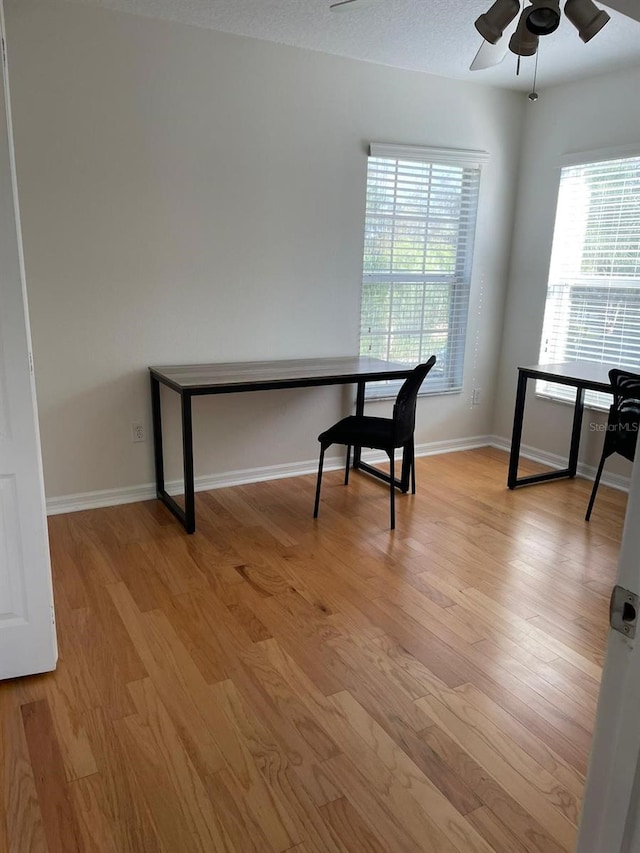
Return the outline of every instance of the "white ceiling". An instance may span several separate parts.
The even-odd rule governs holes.
[[[379,5],[361,8],[356,7],[339,14],[329,11],[330,0],[75,0],[80,2],[193,25],[406,69],[427,72],[437,75],[529,91],[533,80],[534,58],[523,59],[520,79],[515,76],[516,58],[510,53],[500,66],[483,71],[469,72],[468,68],[481,42],[473,24],[476,17],[491,5],[491,0],[385,0]],[[583,44],[572,25],[564,18],[556,33],[541,39],[537,91],[543,91],[546,86],[640,63],[640,24],[607,8],[612,19],[590,43]]]

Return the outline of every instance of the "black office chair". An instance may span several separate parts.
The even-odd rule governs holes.
[[[348,485],[351,448],[356,447],[364,447],[386,451],[390,461],[390,505],[391,529],[395,529],[395,488],[398,484],[395,478],[394,450],[401,447],[408,456],[411,477],[412,494],[415,494],[415,461],[414,438],[416,404],[418,392],[426,376],[436,362],[436,356],[431,356],[426,363],[417,366],[403,384],[396,398],[392,418],[386,418],[363,416],[350,416],[343,419],[319,435],[318,439],[321,445],[314,510],[314,519],[318,516],[324,456],[326,449],[334,443],[346,445],[347,451],[344,484]],[[402,491],[409,489],[406,483]]]
[[[634,461],[638,430],[640,426],[640,375],[619,369],[611,369],[609,375],[614,401],[610,408],[601,457],[585,518],[589,522],[605,461],[610,455],[617,453],[632,462]]]

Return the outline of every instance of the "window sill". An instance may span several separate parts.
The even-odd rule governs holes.
[[[365,391],[365,402],[387,401],[390,400],[395,402],[399,388],[394,391],[389,392],[385,392],[381,394],[369,393]],[[426,390],[418,393],[418,397],[425,397],[451,395],[462,393],[462,389],[458,388],[456,389],[446,389]]]
[[[558,397],[548,394],[544,394],[536,391],[534,396],[540,399],[570,407],[573,409],[575,406],[575,400],[571,400]],[[584,407],[585,410],[601,412],[607,414],[609,411],[609,406],[602,406],[592,403],[585,402]]]

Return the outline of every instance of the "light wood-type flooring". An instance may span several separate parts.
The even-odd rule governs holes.
[[[55,673],[0,684],[0,853],[83,851],[90,853],[285,853],[455,853],[560,853],[574,848],[606,636],[608,597],[615,571],[627,496],[602,487],[590,525],[583,520],[590,484],[578,479],[507,491],[505,453],[485,449],[418,459],[418,495],[397,497],[397,530],[388,532],[388,494],[383,484],[357,474],[345,489],[340,471],[326,473],[319,519],[312,520],[314,477],[303,477],[214,491],[197,495],[198,532],[190,538],[157,501],[53,517],[49,519],[61,660]]]

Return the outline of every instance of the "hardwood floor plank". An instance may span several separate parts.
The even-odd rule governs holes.
[[[86,716],[86,724],[89,738],[100,772],[72,783],[72,788],[79,791],[77,798],[80,802],[85,821],[102,828],[102,834],[112,836],[118,853],[138,853],[143,850],[147,853],[171,853],[160,842],[146,803],[137,782],[131,753],[125,749],[112,720],[108,718],[102,709],[93,709]]]
[[[536,666],[538,662],[548,663],[558,658],[557,654],[531,636],[531,628],[525,620],[517,624],[501,621],[493,615],[486,614],[468,606],[468,602],[464,600],[464,594],[460,595],[463,603],[455,605],[450,609],[460,617],[480,624],[487,638],[515,659],[527,666]]]
[[[404,615],[396,608],[387,606],[382,598],[375,601],[363,602],[362,605],[369,618],[384,629],[386,633],[408,651],[436,677],[448,686],[453,687],[468,682],[473,673],[472,667],[453,649],[432,632],[426,629],[410,617]]]
[[[321,762],[337,754],[339,750],[334,740],[310,713],[298,691],[294,690],[288,680],[288,674],[284,674],[281,668],[273,665],[282,659],[283,653],[277,641],[269,640],[260,643],[256,651],[249,656],[245,655],[243,659],[269,695],[283,717],[288,720],[313,754],[317,762]]]
[[[429,597],[410,587],[393,593],[388,593],[383,600],[387,603],[399,608],[412,617],[416,621],[435,632],[446,641],[447,637],[455,636],[461,642],[472,644],[487,638],[487,634],[476,624],[459,616],[449,608],[444,608],[437,604],[433,603]]]
[[[548,833],[546,829],[529,811],[527,807],[522,806],[492,777],[488,771],[443,730],[435,725],[420,735],[447,765],[463,779],[501,823],[512,831],[530,853],[560,853],[563,849]]]
[[[269,843],[255,817],[251,812],[248,804],[244,799],[237,781],[228,770],[224,768],[216,773],[207,776],[205,782],[207,792],[211,800],[215,805],[222,824],[235,849],[241,853],[261,853],[273,850],[273,846]]]
[[[426,734],[436,728],[433,726],[415,735],[406,735],[398,744],[430,781],[461,815],[465,816],[480,806],[482,802],[473,787],[450,766],[441,757],[431,746],[427,741]]]
[[[526,853],[527,849],[514,834],[511,829],[505,826],[494,814],[491,810],[484,806],[470,814],[468,818],[478,831],[488,842],[496,853]]]
[[[595,715],[595,702],[576,685],[567,683],[560,677],[556,677],[554,670],[536,662],[535,667],[528,667],[517,660],[489,640],[474,644],[474,653],[485,659],[495,663],[520,682],[543,695],[546,699],[586,730],[591,729]]]
[[[578,641],[569,645],[564,642],[562,638],[557,637],[557,628],[551,624],[552,631],[549,632],[538,624],[538,617],[524,620],[517,612],[504,607],[475,588],[465,589],[465,594],[475,607],[484,611],[494,613],[498,616],[506,619],[519,627],[528,626],[529,635],[560,657],[572,663],[584,672],[599,680],[601,671],[601,664],[592,661],[591,654],[587,654],[587,647],[582,647]]]
[[[258,642],[272,638],[272,634],[259,619],[254,610],[247,604],[241,602],[227,605],[230,612],[233,617],[243,628],[253,642]],[[234,586],[235,589],[240,586],[239,584]]]
[[[504,707],[515,712],[516,707],[521,716],[527,719],[536,732],[543,732],[547,743],[581,770],[585,760],[576,756],[585,755],[589,737],[586,729],[564,711],[565,702],[562,696],[555,704],[540,692],[540,681],[528,676],[528,683],[516,678],[501,665],[492,661],[477,651],[474,646],[463,643],[454,636],[447,639],[456,645],[455,649],[448,647],[448,652],[439,651],[439,657],[444,660],[453,658],[459,672],[466,674],[466,683],[473,683]],[[431,647],[437,648],[440,642],[436,635],[423,628],[423,637],[429,638]],[[582,753],[576,750],[574,744],[582,745]],[[454,682],[451,686],[460,686]],[[385,610],[390,608],[385,604]]]
[[[21,692],[18,679],[0,684],[0,837],[7,853],[22,853],[26,850],[35,853],[47,853],[48,849],[43,818],[30,754],[25,734],[20,706]]]
[[[116,839],[117,834],[103,806],[102,799],[102,791],[100,783],[100,773],[90,776],[86,776],[69,784],[69,790],[79,822],[79,827],[87,853],[119,853],[118,843]]]
[[[164,613],[204,679],[208,684],[227,679],[231,673],[230,658],[231,651],[239,647],[248,647],[252,642],[250,637],[224,604],[218,600],[211,590],[174,596],[170,606],[163,609]]]
[[[288,546],[296,543],[293,539],[275,523],[270,521],[268,516],[253,508],[246,499],[241,489],[218,490],[215,496],[215,502],[225,508],[242,526],[266,531],[281,544]]]
[[[21,710],[25,734],[46,836],[48,850],[52,853],[82,853],[85,849],[75,813],[70,800],[61,752],[55,732],[49,706],[45,699],[22,705]]]
[[[323,552],[303,540],[295,549],[286,549],[283,553],[279,566],[280,570],[294,588],[313,608],[330,617],[328,621],[350,630],[356,630],[371,637],[378,636],[381,632],[365,615],[356,602],[362,595],[362,583],[354,586],[347,573],[342,571],[342,564],[338,565]]]
[[[323,616],[319,615],[296,591],[265,598],[257,611],[257,615],[275,639],[293,655],[300,665],[327,695],[342,688],[342,682],[333,674],[333,670],[338,666],[335,655],[326,642],[330,638],[340,637],[340,631]]]
[[[455,688],[455,692],[465,697],[469,704],[482,713],[537,763],[560,782],[565,788],[573,793],[577,799],[581,798],[584,786],[585,777],[550,749],[543,741],[530,731],[524,723],[498,705],[474,686],[470,684]]]
[[[549,703],[543,695],[527,688],[516,686],[516,691],[508,689],[501,683],[485,676],[481,673],[476,673],[469,683],[473,685],[497,705],[524,723],[528,729],[552,750],[580,773],[586,773],[589,745],[589,733],[576,724],[569,717],[565,717],[559,709]],[[569,731],[562,731],[553,724],[557,721],[562,722],[568,721],[571,725]]]
[[[157,609],[171,604],[172,598],[170,591],[164,580],[158,572],[152,558],[141,542],[135,541],[118,547],[116,566],[117,564],[118,579],[125,584],[137,607],[142,612]]]
[[[588,584],[578,583],[572,578],[567,578],[566,573],[567,564],[574,561],[564,561],[565,571],[554,566],[546,564],[542,567],[533,566],[526,560],[518,560],[511,563],[512,568],[518,570],[518,586],[527,596],[531,595],[536,597],[542,594],[552,599],[562,601],[565,605],[565,615],[567,603],[572,614],[585,617],[590,620],[599,619],[602,615],[603,602],[602,597],[591,590]]]
[[[395,732],[397,728],[396,721],[416,732],[430,724],[430,718],[420,711],[416,714],[416,707],[412,700],[416,698],[415,694],[425,695],[425,691],[416,684],[405,686],[402,682],[401,670],[385,655],[369,651],[368,645],[340,639],[331,643],[343,665],[340,669],[340,682],[361,700],[383,727]],[[368,672],[366,688],[362,683],[361,672]],[[392,671],[396,678],[388,677]]]
[[[600,685],[599,680],[583,672],[571,663],[563,658],[558,657],[553,661],[549,663],[549,669],[556,673],[556,677],[560,678],[561,689],[567,688],[570,689],[574,685],[582,691],[590,696],[593,700],[597,701],[599,695]]]
[[[326,756],[336,755],[338,751],[335,745],[310,718],[297,701],[293,707],[287,696],[287,691],[269,668],[268,659],[257,650],[260,657],[259,669],[263,672],[268,671],[271,696],[277,696],[276,704],[282,712],[278,717],[284,727],[275,726],[277,731],[286,731],[287,736],[283,743],[261,721],[265,702],[261,701],[257,707],[247,700],[235,682],[229,681],[222,684],[229,713],[242,735],[245,744],[268,783],[272,784],[290,765],[308,791],[316,792],[316,802],[322,805],[340,796],[322,773],[322,759],[318,759],[308,736],[310,728],[314,731],[313,739],[318,736],[322,739],[322,749]],[[291,735],[294,727],[300,733],[298,739]],[[294,752],[289,749],[295,743],[297,748]],[[263,693],[261,698],[269,700]],[[241,684],[246,686],[244,679]]]
[[[341,797],[319,808],[323,819],[351,853],[387,853],[386,849],[369,827],[362,819],[346,797]]]
[[[309,710],[325,728],[332,731],[341,749],[368,778],[378,778],[378,788],[393,799],[396,809],[403,809],[408,819],[418,826],[426,820],[429,828],[428,834],[437,849],[448,849],[446,837],[439,823],[445,821],[446,831],[470,841],[469,850],[475,850],[471,833],[467,833],[463,818],[431,782],[375,720],[345,691],[328,698],[323,696],[277,645],[271,644],[268,649],[269,657],[274,666],[303,699]],[[406,800],[407,785],[409,780],[419,792],[413,803]],[[362,720],[366,720],[367,727],[374,731],[371,738],[363,740]],[[384,744],[387,762],[380,758],[372,745]],[[419,807],[426,802],[431,803],[428,819]],[[343,702],[353,715],[358,714],[358,723],[352,724]],[[402,765],[404,769],[401,779],[396,778]],[[333,759],[329,759],[322,767],[327,767]],[[349,797],[348,791],[343,788],[343,792]]]
[[[528,620],[535,628],[543,632],[549,638],[558,640],[564,647],[577,652],[580,656],[585,657],[595,665],[594,672],[602,668],[604,657],[604,647],[594,633],[590,633],[574,623],[567,621],[561,624],[550,620],[540,614]],[[565,655],[561,655],[567,659],[570,659]]]
[[[220,751],[204,718],[200,697],[209,696],[206,692],[206,683],[185,649],[181,644],[162,613],[155,610],[141,615],[123,584],[113,584],[109,589],[134,644],[168,711],[193,762],[202,773],[215,772],[225,766]]]
[[[408,791],[428,817],[429,821],[439,829],[445,838],[453,842],[458,850],[478,851],[478,853],[490,853],[490,848],[478,835],[452,805],[448,799],[441,794],[417,766],[367,713],[347,691],[329,698],[335,705],[342,710],[349,724],[357,734],[393,775],[394,782],[399,784]]]
[[[532,780],[528,773],[534,769],[529,763],[519,764],[515,755],[514,744],[501,737],[500,732],[466,705],[457,704],[448,696],[428,697],[416,701],[421,705],[425,705],[440,727],[488,771],[499,784],[507,790],[513,798],[527,809],[532,815],[564,849],[571,850],[575,842],[575,822],[577,815],[575,800],[557,784],[538,772]],[[487,736],[487,728],[491,729],[491,736]]]
[[[133,710],[126,688],[126,677],[112,651],[109,635],[103,632],[95,620],[93,610],[88,607],[71,612],[70,619],[72,631],[66,642],[73,642],[74,652],[80,660],[87,679],[91,681],[96,695],[93,705],[105,708],[114,720],[131,714]]]
[[[283,851],[303,840],[286,807],[264,778],[243,736],[243,731],[233,721],[233,706],[229,701],[229,696],[232,686],[224,681],[210,687],[213,701],[207,717],[215,732],[215,736],[226,764],[228,770],[237,782],[245,802],[274,850]]]
[[[427,832],[419,842],[407,831],[402,814],[398,814],[394,807],[373,793],[374,787],[363,778],[354,764],[343,754],[327,762],[327,770],[336,785],[342,788],[345,796],[359,814],[360,818],[372,831],[386,850],[396,850],[408,853],[420,853],[420,851],[434,851],[435,849]]]
[[[434,688],[438,689],[447,685],[438,678],[420,661],[392,637],[385,633],[367,642],[367,648],[374,654],[378,648],[384,656],[378,665],[381,668],[387,669],[390,678],[401,682],[405,691],[414,694],[414,698],[431,693]],[[387,664],[387,659],[393,663],[393,669]]]
[[[153,797],[147,797],[147,802],[160,836],[168,848],[193,849],[204,853],[212,849],[234,853],[235,849],[208,795],[204,784],[184,747],[167,711],[150,678],[129,685],[138,713],[127,718],[118,725],[118,732],[124,743],[135,757],[135,770],[144,791],[154,790]]]
[[[49,703],[68,782],[99,772],[96,763],[82,719],[82,713],[75,703],[74,686],[69,674],[69,668],[65,661],[59,661],[55,679],[47,678],[45,684],[46,696]]]

